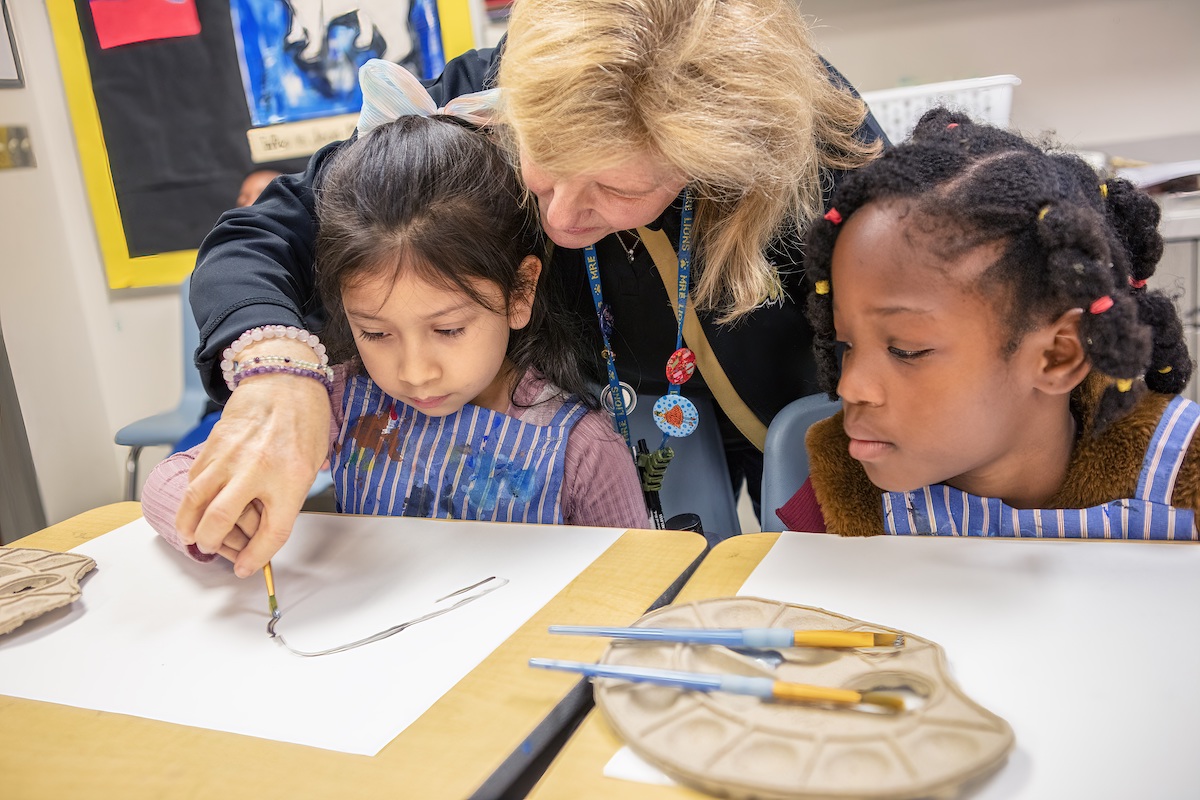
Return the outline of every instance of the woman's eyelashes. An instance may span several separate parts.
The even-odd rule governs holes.
[[[359,338],[365,341],[377,341],[382,339],[387,335],[382,332],[370,332],[365,330],[359,331]]]

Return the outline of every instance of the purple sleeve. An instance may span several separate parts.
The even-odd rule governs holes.
[[[144,517],[154,530],[173,547],[196,561],[209,562],[217,558],[217,554],[204,554],[193,545],[185,545],[180,539],[175,526],[175,519],[188,485],[189,472],[203,444],[200,444],[184,452],[174,454],[158,464],[148,478],[143,488],[141,504]]]
[[[575,525],[645,529],[651,526],[633,459],[623,440],[613,429],[608,417],[599,411],[591,411],[574,426],[567,443],[563,491],[563,511],[565,523]]]
[[[776,510],[776,514],[789,531],[827,533],[827,528],[823,514],[811,483],[811,479],[807,479],[800,489],[780,508]]]
[[[204,445],[202,443],[184,452],[174,454],[158,464],[147,479],[142,491],[141,505],[144,517],[154,530],[176,549],[198,562],[209,562],[217,558],[217,554],[204,554],[193,545],[185,545],[180,539],[175,526],[175,519],[188,485],[189,472]],[[345,388],[346,372],[344,367],[334,367],[333,411],[329,431],[330,451],[337,440],[342,422],[342,409],[341,396]]]

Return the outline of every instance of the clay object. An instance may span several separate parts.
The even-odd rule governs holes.
[[[822,610],[757,598],[717,598],[658,610],[642,617],[637,626],[669,627],[830,629],[904,633],[907,645],[896,650],[784,648],[785,661],[778,664],[721,647],[652,642],[613,642],[601,660],[605,663],[773,677],[780,680],[865,691],[894,690],[906,697],[906,711],[893,715],[807,705],[764,702],[757,698],[718,692],[704,693],[609,679],[596,680],[596,703],[611,726],[633,751],[677,781],[705,792],[731,798],[876,798],[880,800],[951,796],[999,768],[1015,743],[1009,724],[969,699],[949,677],[943,648],[919,636]]]
[[[29,548],[0,548],[0,634],[7,633],[27,621],[54,609],[70,604],[80,596],[80,578],[96,566],[95,561],[87,556]]]

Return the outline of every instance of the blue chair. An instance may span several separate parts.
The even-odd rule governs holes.
[[[192,363],[193,355],[199,344],[199,331],[194,319],[189,302],[190,275],[180,285],[183,350],[183,391],[179,403],[174,409],[133,422],[121,428],[115,435],[116,444],[130,447],[126,462],[125,500],[136,500],[137,488],[138,460],[143,447],[174,445],[199,423],[205,412],[208,399],[199,374]]]
[[[693,513],[699,516],[707,539],[714,543],[741,533],[736,500],[731,485],[720,431],[716,423],[712,401],[701,398],[688,398],[693,400],[699,413],[699,425],[691,436],[669,441],[676,454],[665,472],[660,498],[665,519],[683,513]],[[652,451],[659,446],[663,435],[653,421],[652,409],[657,396],[639,394],[637,403],[630,416],[630,426],[633,443],[644,438]]]
[[[172,410],[139,420],[122,427],[114,436],[116,444],[130,447],[126,462],[125,500],[135,500],[137,495],[138,461],[142,448],[152,446],[174,446],[195,430],[205,416],[208,400],[200,375],[193,363],[193,356],[199,345],[199,331],[189,303],[190,276],[180,284],[183,363],[183,391],[178,405]],[[332,488],[332,479],[327,469],[319,473],[307,497],[311,498]]]
[[[761,497],[762,531],[782,531],[786,528],[775,512],[782,506],[801,488],[809,475],[809,460],[805,442],[806,433],[811,425],[836,413],[841,406],[840,401],[831,401],[824,393],[800,398],[785,406],[775,417],[769,426],[764,451],[764,466]]]

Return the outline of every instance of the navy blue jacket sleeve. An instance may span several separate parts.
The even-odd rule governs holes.
[[[194,358],[210,397],[222,403],[230,396],[219,367],[222,351],[244,331],[257,326],[276,324],[302,326],[317,333],[324,325],[324,312],[315,293],[314,262],[317,227],[313,190],[324,165],[343,143],[333,143],[315,153],[304,173],[282,176],[271,183],[253,206],[225,211],[200,247],[191,285],[191,305],[200,330],[200,344]],[[441,76],[425,83],[435,102],[441,105],[451,98],[493,86],[501,48],[470,51],[450,62]]]

